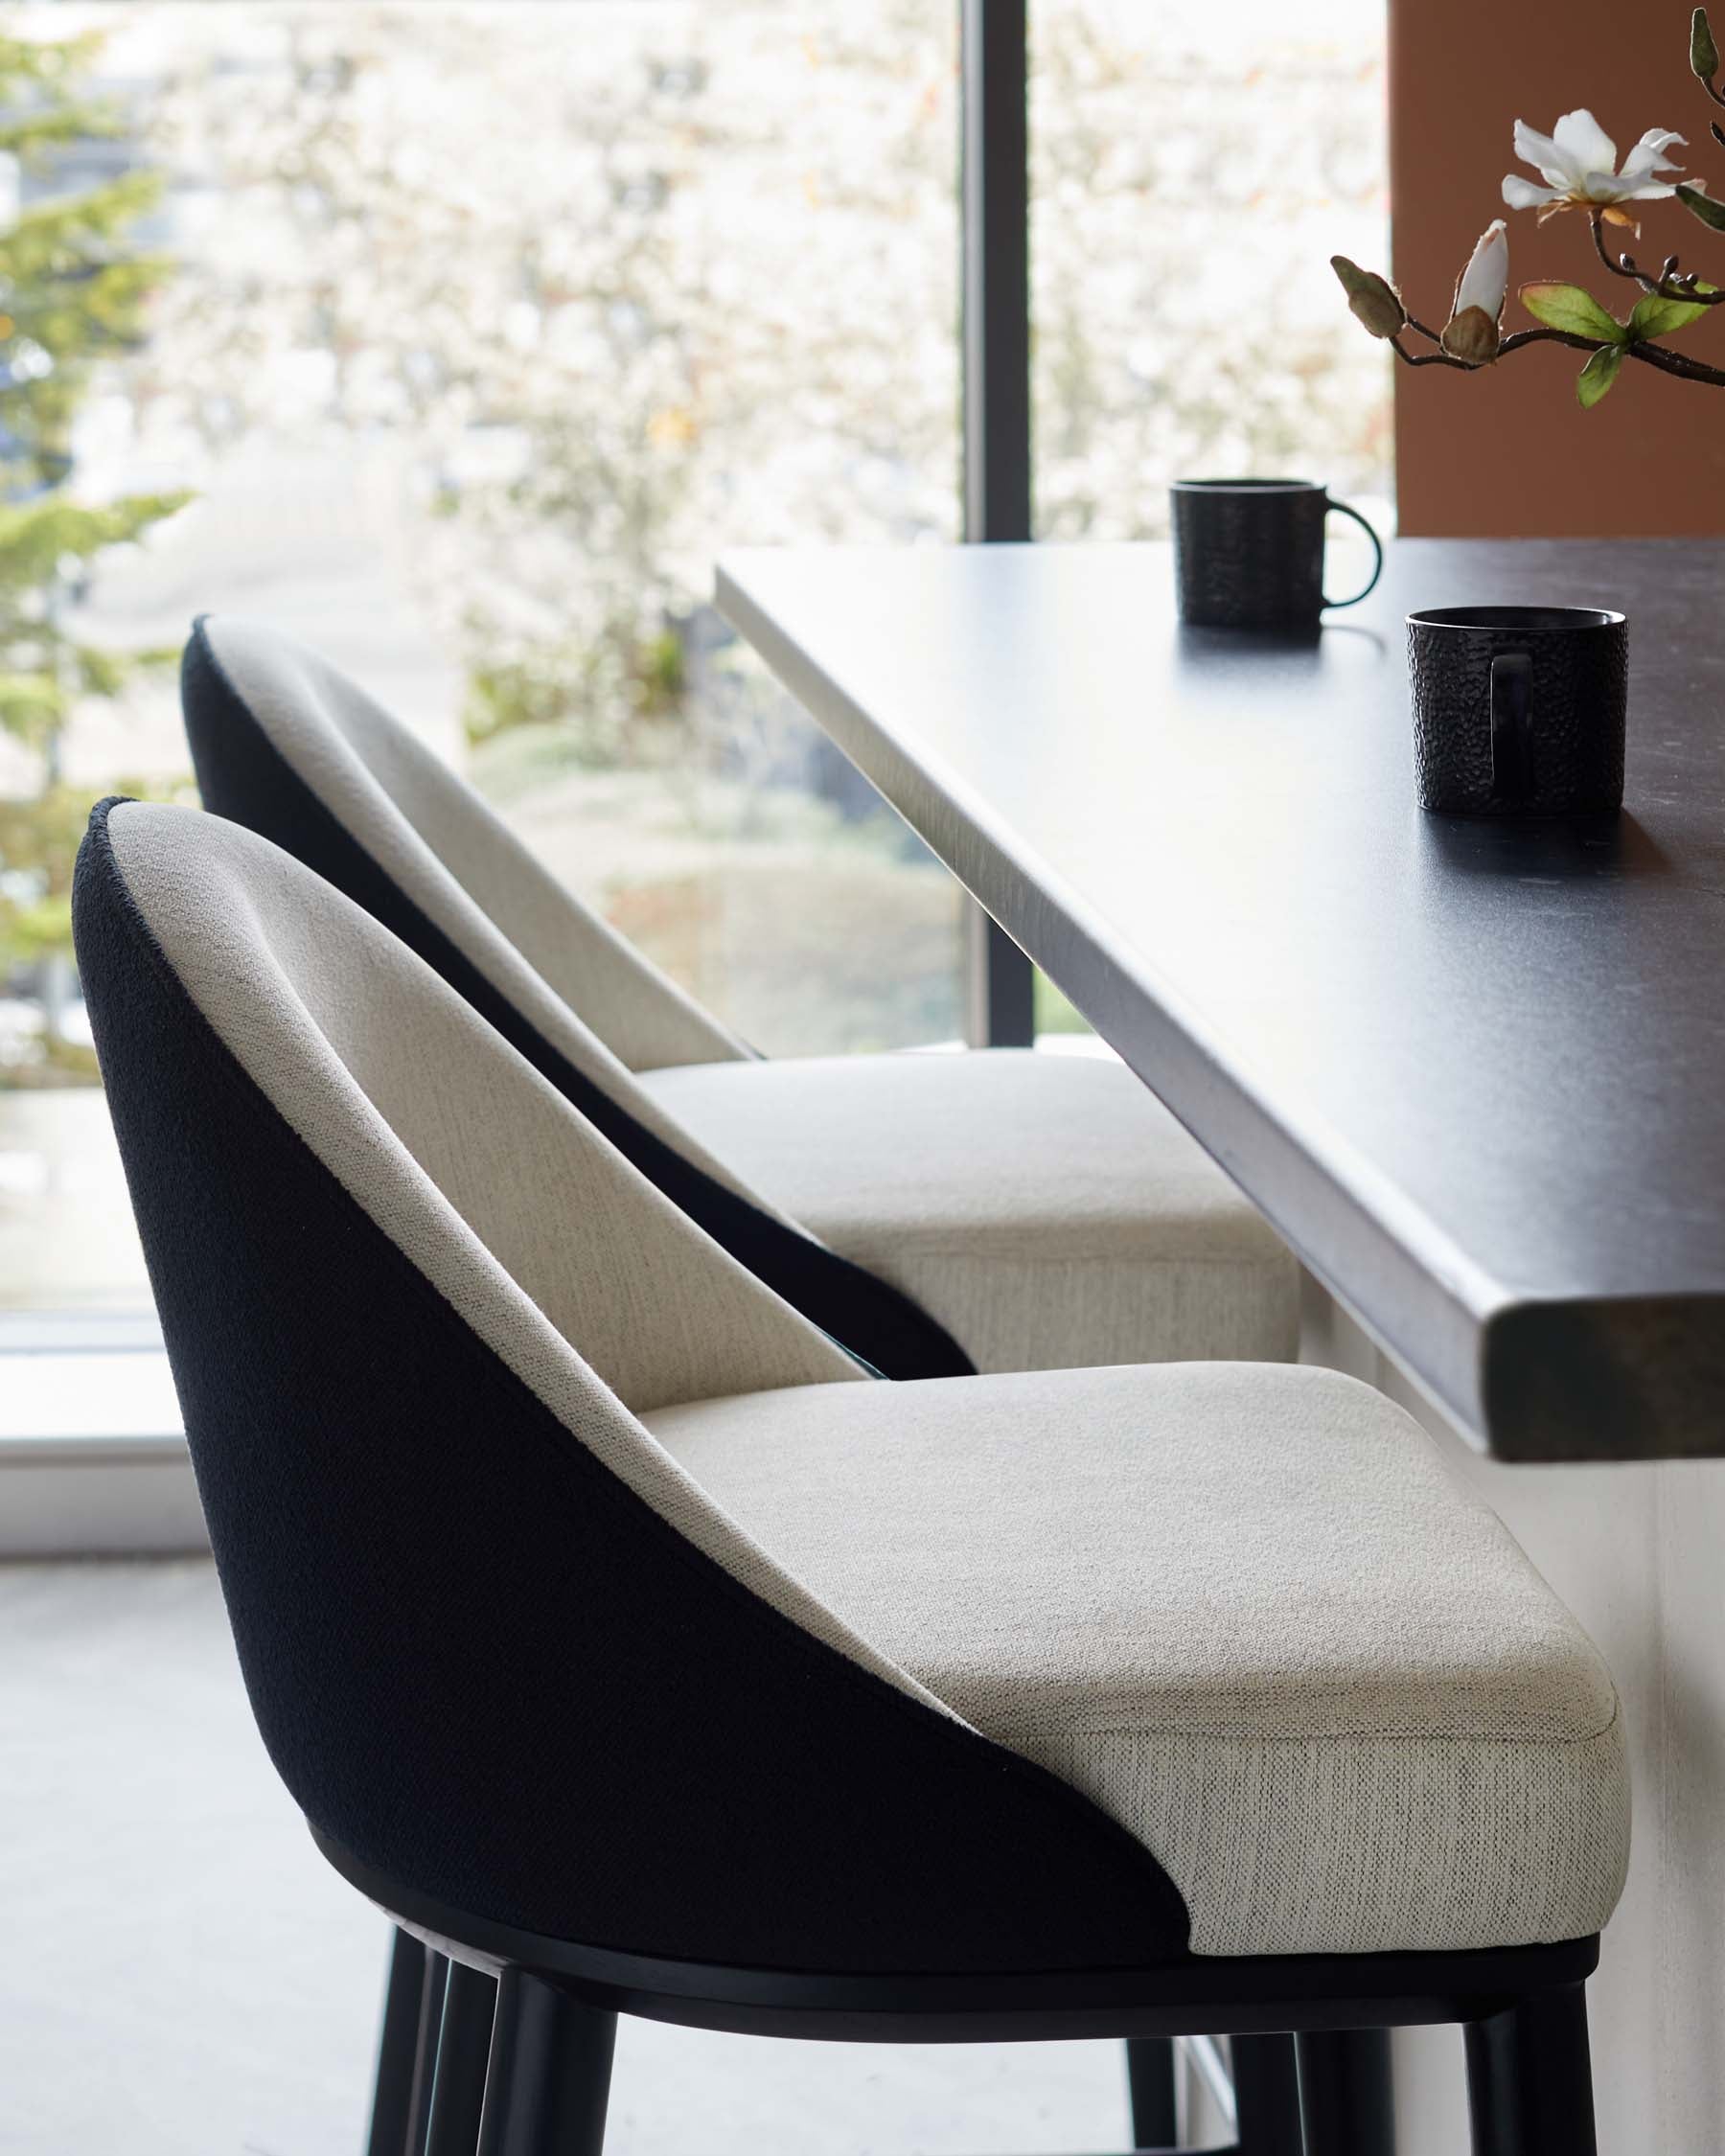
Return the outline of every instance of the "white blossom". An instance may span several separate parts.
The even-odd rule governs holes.
[[[1510,209],[1539,208],[1543,218],[1570,206],[1591,206],[1609,213],[1622,203],[1669,197],[1677,184],[1657,175],[1684,169],[1664,153],[1673,144],[1686,145],[1686,138],[1672,130],[1653,128],[1643,134],[1617,171],[1617,147],[1589,110],[1579,109],[1560,117],[1549,138],[1517,119],[1513,137],[1517,155],[1536,168],[1547,184],[1542,187],[1514,172],[1504,177],[1502,197]],[[1612,221],[1631,221],[1620,210]]]
[[[1452,310],[1452,318],[1475,308],[1481,310],[1495,324],[1501,316],[1508,280],[1508,248],[1505,219],[1495,219],[1481,236],[1458,284]]]

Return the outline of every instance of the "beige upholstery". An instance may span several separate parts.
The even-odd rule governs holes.
[[[245,620],[215,616],[204,624],[212,651],[279,753],[411,900],[569,1062],[691,1162],[911,1295],[984,1370],[1197,1358],[1286,1359],[1296,1351],[1298,1268],[1254,1208],[1124,1068],[1079,1059],[992,1053],[942,1058],[887,1056],[766,1063],[746,1057],[728,1034],[537,864],[479,798],[358,687],[293,639]]]
[[[905,1291],[944,1324],[984,1372],[1211,1358],[1291,1360],[1298,1347],[1298,1271],[1292,1256],[1264,1221],[1130,1070],[1109,1060],[996,1050],[978,1054],[909,1054],[683,1067],[641,1075],[640,1083],[712,1153],[828,1245]]]
[[[358,686],[303,645],[242,618],[213,617],[204,624],[212,651],[281,756],[483,972],[490,973],[483,940],[474,941],[440,868],[562,1000],[581,1016],[629,1069],[733,1057],[746,1052],[702,1007],[551,877],[478,795]]]
[[[648,1436],[632,1410],[742,1388],[863,1379],[854,1362],[683,1218],[450,988],[361,909],[255,833],[196,812],[131,803],[114,809],[108,826],[117,863],[149,929],[211,1027],[288,1123],[478,1335],[606,1465],[691,1541],[776,1608],[905,1689],[921,1688],[852,1634],[728,1521]]]
[[[1583,1936],[1601,1926],[1621,1892],[1627,1850],[1628,1785],[1618,1702],[1602,1661],[1492,1514],[1454,1484],[1419,1426],[1374,1391],[1334,1373],[1301,1368],[1189,1365],[774,1392],[656,1412],[647,1425],[694,1478],[825,1603],[974,1727],[1081,1788],[1151,1848],[1187,1900],[1196,1951],[1226,1954],[1466,1948]]]
[[[723,1057],[742,1051],[686,998],[545,874],[475,795],[365,693],[306,647],[257,625],[222,618],[204,624],[212,650],[284,760],[420,909],[573,1067],[687,1159],[736,1190],[741,1182],[635,1085],[630,1055]],[[596,1005],[609,1014],[603,1029],[586,1017]]]
[[[691,1225],[453,992],[371,918],[255,834],[191,812],[126,804],[108,817],[116,866],[173,974],[240,1067],[359,1206],[580,1444],[749,1593],[904,1692],[1048,1766],[1140,1835],[1186,1897],[1200,1952],[1321,1951],[1500,1943],[1586,1933],[1604,1920],[1622,1879],[1627,1799],[1614,1697],[1598,1660],[1491,1516],[1451,1486],[1416,1426],[1368,1389],[1326,1373],[1259,1365],[1179,1365],[891,1385],[874,1381]]]

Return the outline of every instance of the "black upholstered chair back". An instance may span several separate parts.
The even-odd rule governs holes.
[[[649,1436],[636,1412],[694,1398],[866,1380],[826,1338],[689,1223],[514,1049],[379,924],[257,836],[207,815],[124,802],[97,810],[77,870],[74,926],[100,1056],[246,1683],[270,1755],[309,1819],[359,1862],[439,1902],[530,1930],[679,1959],[774,1967],[1053,1969],[1182,1958],[1185,1910],[1149,1853],[1074,1791],[970,1730],[747,1538]]]

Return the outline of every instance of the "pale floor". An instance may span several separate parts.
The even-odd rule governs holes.
[[[247,1712],[211,1566],[186,1562],[0,1565],[0,2156],[359,2156],[387,1931],[382,1919],[322,1865],[266,1761]],[[609,2156],[897,2156],[1116,2149],[1127,2140],[1119,2051],[1112,2044],[932,2049],[769,2044],[632,2022],[620,2034]]]

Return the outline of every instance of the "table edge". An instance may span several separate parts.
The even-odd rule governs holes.
[[[1695,1420],[1696,1393],[1725,1393],[1725,1296],[1604,1297],[1542,1295],[1494,1279],[1380,1180],[1339,1133],[1296,1132],[1240,1059],[1203,1025],[1140,954],[1125,952],[1056,873],[1002,826],[936,755],[915,757],[785,631],[747,583],[750,561],[785,558],[791,550],[753,549],[723,555],[716,568],[714,605],[864,776],[1257,1205],[1300,1257],[1471,1439],[1506,1459],[1573,1460],[1692,1456],[1725,1453],[1725,1429]],[[1637,1388],[1634,1418],[1621,1413],[1629,1388]]]

